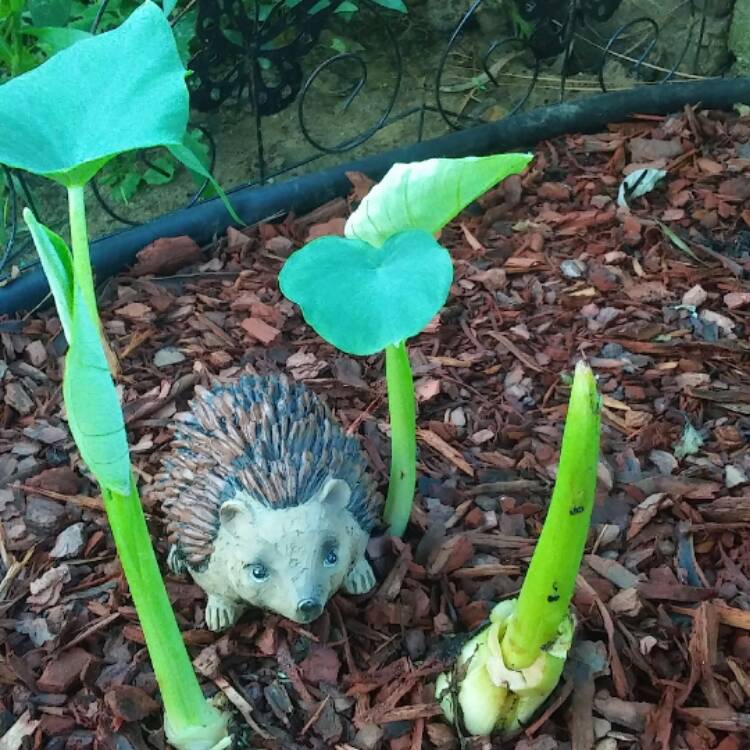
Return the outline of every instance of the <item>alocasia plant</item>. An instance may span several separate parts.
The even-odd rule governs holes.
[[[510,734],[526,723],[552,692],[559,681],[573,637],[574,622],[570,612],[570,604],[587,537],[595,494],[599,449],[600,401],[592,371],[584,362],[578,362],[571,391],[555,486],[546,519],[518,598],[499,602],[490,615],[491,624],[463,646],[459,664],[464,674],[455,685],[452,674],[442,675],[437,682],[436,695],[449,719],[455,719],[459,705],[465,728],[472,734],[487,735],[494,731]]]
[[[48,177],[67,188],[71,245],[40,223],[28,209],[23,212],[47,277],[69,348],[65,362],[63,392],[69,425],[82,457],[99,483],[113,536],[141,623],[165,708],[165,728],[169,742],[181,750],[201,750],[229,743],[227,717],[205,700],[192,667],[158,568],[131,467],[122,410],[109,369],[98,315],[86,225],[84,186],[114,155],[136,149],[165,146],[191,170],[212,179],[183,141],[189,116],[185,74],[168,21],[157,5],[146,1],[117,29],[76,43],[30,72],[0,87],[0,163]]]
[[[387,391],[391,423],[391,474],[384,516],[392,534],[400,536],[405,532],[411,511],[416,480],[415,396],[406,340],[420,333],[446,302],[454,272],[450,255],[433,236],[471,202],[510,174],[522,172],[532,157],[524,153],[454,159],[435,159],[407,164],[396,164],[370,192],[346,222],[345,237],[326,236],[314,240],[290,256],[279,274],[281,289],[288,298],[300,305],[305,319],[320,336],[344,352],[357,355],[369,355],[385,350]]]

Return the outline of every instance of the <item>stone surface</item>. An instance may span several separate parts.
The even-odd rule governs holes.
[[[32,611],[40,612],[45,609],[54,605],[59,601],[64,585],[70,581],[70,571],[67,565],[63,564],[48,570],[40,577],[32,581],[29,586],[30,593],[26,601]]]
[[[185,355],[175,347],[164,347],[155,353],[153,361],[155,366],[161,368],[179,363],[185,360]]]
[[[698,284],[692,287],[683,295],[682,302],[683,305],[691,305],[697,307],[704,303],[707,300],[708,296],[707,292]]]
[[[34,340],[26,347],[26,352],[32,365],[36,367],[41,367],[45,362],[47,358],[46,350],[43,343],[38,340]]]
[[[24,429],[24,435],[34,440],[38,440],[48,445],[51,445],[62,441],[69,437],[68,431],[62,427],[58,426],[54,426],[43,420],[35,421],[35,423]]]
[[[45,618],[41,617],[35,618],[28,618],[18,621],[15,628],[16,632],[28,635],[34,646],[39,647],[43,645],[47,642],[54,639],[54,635],[49,630],[48,624]]]
[[[60,503],[38,495],[28,495],[25,520],[28,527],[32,532],[40,536],[46,536],[58,532],[62,527],[67,516],[65,507]]]
[[[375,750],[379,745],[383,737],[384,732],[381,727],[373,723],[367,723],[357,732],[351,745],[359,750]]]
[[[683,0],[623,0],[618,9],[605,24],[595,24],[596,30],[606,38],[627,24],[644,17],[655,19],[660,27],[656,48],[647,56],[647,62],[670,68],[683,56],[680,69],[701,75],[715,75],[725,73],[731,61],[727,39],[731,19],[727,0],[709,0],[706,7],[705,27],[698,59],[698,70],[693,69],[696,53],[696,43],[700,22],[700,12],[693,16]],[[641,23],[630,26],[630,34],[614,47],[618,50],[623,50],[628,42],[633,45],[638,37],[651,39],[646,34],[647,24]],[[600,53],[595,51],[591,59],[600,59]],[[625,65],[626,74],[630,74],[632,67]],[[683,54],[687,40],[691,40],[687,51]],[[643,45],[637,49],[643,51]]]
[[[52,549],[49,554],[51,558],[57,559],[74,557],[80,554],[84,545],[84,523],[80,522],[67,527],[59,534]]]
[[[22,415],[28,415],[34,409],[34,402],[19,381],[12,381],[6,385],[5,392],[5,403]]]

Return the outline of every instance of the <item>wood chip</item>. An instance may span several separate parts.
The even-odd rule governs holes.
[[[264,344],[268,345],[274,341],[280,333],[278,329],[272,326],[260,319],[251,317],[242,321],[241,326],[251,338]]]
[[[474,476],[474,471],[470,464],[463,458],[459,452],[436,434],[430,430],[420,428],[416,428],[417,438],[438,452],[452,464],[459,469],[470,476]]]

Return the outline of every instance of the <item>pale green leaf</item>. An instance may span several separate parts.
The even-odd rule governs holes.
[[[69,349],[66,359],[63,386],[63,392],[70,429],[83,459],[100,484],[107,489],[122,494],[128,494],[131,480],[131,469],[122,409],[107,363],[98,328],[92,319],[80,288],[76,284],[75,291],[73,323]]]
[[[56,54],[62,50],[82,40],[92,36],[89,32],[72,27],[35,27],[25,26],[21,28],[24,34],[32,36],[36,38],[40,47],[50,56]]]
[[[238,223],[244,225],[243,221],[236,212],[231,203],[227,195],[216,180],[189,146],[181,144],[166,144],[172,154],[190,171],[208,179],[224,205],[232,219]]]
[[[667,175],[667,171],[659,169],[645,168],[630,172],[624,179],[620,185],[618,193],[617,203],[620,208],[628,208],[628,200],[640,197],[652,191],[658,182]]]
[[[694,428],[690,422],[686,421],[681,437],[674,445],[674,454],[677,459],[681,459],[687,456],[698,453],[704,443],[704,439],[700,432]]]
[[[378,184],[373,187],[346,223],[345,236],[365,241],[377,247],[393,234],[412,229],[418,229],[433,234],[441,229],[468,205],[509,175],[522,171],[533,157],[529,154],[512,153],[483,157],[467,157],[455,159],[433,159],[405,164],[395,164]]]
[[[63,27],[69,20],[72,7],[72,0],[28,0],[27,7],[34,25],[40,27],[48,26],[51,27]]]
[[[407,13],[408,11],[407,7],[403,1],[404,0],[374,0],[377,4],[385,8],[403,13]]]
[[[428,324],[444,303],[450,290],[453,272],[450,254],[425,232],[414,230],[393,235],[380,249],[361,241],[329,236],[316,239],[290,256],[282,268],[279,278],[283,293],[302,308],[305,319],[319,335],[344,352],[360,355],[372,354],[417,334]]]
[[[50,287],[61,324],[67,340],[71,341],[72,332],[73,294],[73,268],[71,251],[67,246],[63,239],[42,224],[38,222],[29,208],[25,208],[23,214],[24,220],[28,227],[38,253],[42,267]]]
[[[67,186],[84,184],[109,159],[121,152],[160,145],[181,144],[188,120],[188,94],[184,79],[185,71],[178,54],[171,29],[160,7],[149,1],[139,6],[121,26],[111,31],[85,39],[63,50],[40,66],[0,87],[0,163],[50,177]]]
[[[664,234],[676,248],[697,262],[702,263],[702,262],[685,242],[668,226],[657,220],[656,222]]]

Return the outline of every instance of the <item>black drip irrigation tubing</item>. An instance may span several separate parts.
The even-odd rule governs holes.
[[[376,180],[382,177],[394,163],[416,161],[436,157],[457,157],[489,154],[529,148],[542,141],[570,133],[593,133],[610,123],[623,121],[636,115],[665,115],[679,111],[686,105],[697,105],[709,109],[729,109],[736,104],[750,104],[750,77],[638,86],[630,90],[595,95],[582,100],[542,108],[372,156],[276,184],[239,188],[229,193],[230,201],[248,226],[269,217],[293,211],[298,214],[308,211],[335,197],[346,195],[352,187],[345,174],[350,171],[361,171]],[[102,281],[132,263],[140,250],[158,238],[188,235],[199,244],[206,244],[234,223],[220,200],[213,199],[162,216],[154,221],[98,239],[91,246],[91,257],[97,280]],[[44,300],[50,289],[39,267],[0,288],[0,315],[9,315],[33,308]]]

